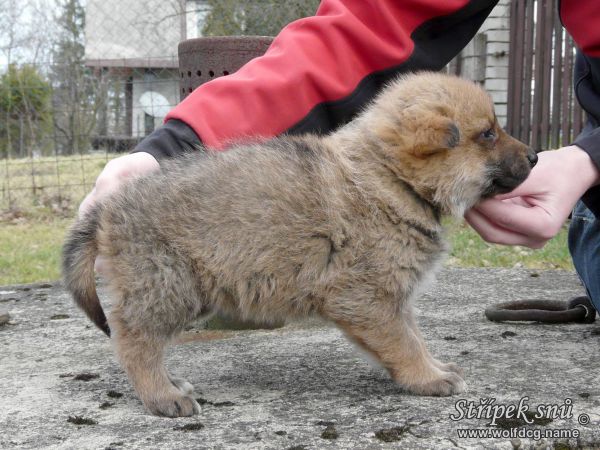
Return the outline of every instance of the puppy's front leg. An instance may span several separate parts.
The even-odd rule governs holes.
[[[419,395],[446,396],[462,392],[467,387],[460,375],[461,371],[455,364],[443,364],[432,357],[429,352],[412,316],[411,310],[393,314],[386,313],[376,308],[344,308],[343,314],[339,314],[335,309],[330,309],[326,314],[331,318],[354,340],[362,347],[375,356],[389,372],[394,380],[411,392]]]
[[[431,359],[434,365],[441,370],[447,372],[455,372],[462,378],[465,372],[456,364],[454,362],[444,363],[431,355],[425,346],[425,350]],[[408,324],[412,329],[413,331],[424,344],[424,340],[421,334],[417,324],[414,318],[412,308],[411,307],[407,313],[404,316]]]

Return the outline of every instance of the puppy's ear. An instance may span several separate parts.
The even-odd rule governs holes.
[[[459,128],[451,117],[451,110],[444,105],[421,104],[423,105],[414,105],[404,108],[397,116],[383,124],[377,129],[377,133],[384,142],[403,151],[407,151],[417,156],[427,156],[442,151],[454,148],[459,144],[461,137]]]

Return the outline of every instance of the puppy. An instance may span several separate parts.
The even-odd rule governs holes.
[[[459,393],[466,387],[457,365],[441,363],[430,354],[414,320],[411,303],[424,281],[430,277],[446,251],[440,219],[442,215],[459,216],[483,198],[510,191],[526,179],[537,158],[533,151],[504,132],[498,125],[490,96],[470,81],[433,72],[405,76],[390,84],[360,116],[329,136],[280,137],[266,142],[235,146],[224,153],[196,152],[162,164],[162,172],[134,180],[96,206],[73,226],[64,246],[63,267],[66,286],[88,317],[112,338],[117,356],[144,405],[154,414],[175,417],[199,413],[190,383],[170,377],[163,363],[164,347],[190,321],[217,311],[245,319],[276,320],[315,313],[329,319],[382,364],[397,383],[414,394],[444,396]],[[96,294],[93,259],[100,254],[109,262],[106,280],[114,300],[108,323]]]

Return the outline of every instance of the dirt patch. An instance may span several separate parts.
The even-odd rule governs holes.
[[[76,425],[94,425],[98,424],[98,422],[92,419],[81,417],[83,416],[69,416],[67,420],[67,422],[72,423]]]
[[[9,313],[0,313],[0,327],[9,323],[10,317]]]
[[[501,418],[497,419],[496,423],[496,427],[504,429],[510,429],[517,428],[530,425],[535,425],[544,426],[548,424],[554,420],[550,418],[537,418],[535,412],[531,411],[525,411],[524,414],[526,418],[517,417],[515,418]]]
[[[335,422],[329,421],[325,421],[321,420],[316,422],[315,421],[315,425],[320,426],[331,426],[335,425]]]
[[[84,372],[79,374],[78,374],[73,377],[73,380],[80,381],[84,381],[86,382],[95,379],[99,378],[100,376],[99,374]]]
[[[382,429],[375,432],[375,437],[381,441],[386,442],[392,442],[401,440],[403,438],[404,434],[408,432],[410,428],[408,425],[403,425],[401,426],[395,427],[387,429]]]
[[[334,426],[335,425],[328,425],[325,429],[321,434],[321,438],[326,439],[332,440],[336,439],[340,436],[339,435],[337,431]]]
[[[226,407],[235,406],[235,403],[231,402],[232,401],[214,402],[210,401],[201,397],[195,399],[200,405],[210,405],[216,407]]]
[[[191,432],[200,430],[204,428],[203,424],[199,422],[194,422],[196,423],[192,423],[186,424],[182,426],[177,426],[173,428],[173,430],[178,431]]]
[[[57,314],[50,317],[50,320],[59,320],[66,319],[70,318],[70,316],[66,314]]]

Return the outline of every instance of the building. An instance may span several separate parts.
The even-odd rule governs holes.
[[[179,92],[177,46],[180,41],[199,36],[207,9],[204,1],[168,0],[86,0],[85,51],[86,65],[92,69],[100,81],[106,99],[98,116],[97,132],[94,140],[97,146],[107,146],[111,148],[127,147],[148,134],[161,124],[167,112],[179,102]]]

